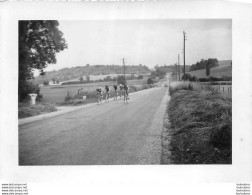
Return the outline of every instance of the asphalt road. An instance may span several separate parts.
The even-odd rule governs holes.
[[[130,100],[128,104],[124,104],[122,100],[96,105],[83,109],[46,119],[25,124],[19,126],[19,164],[24,165],[106,165],[110,164],[114,165],[141,164],[160,164],[161,148],[161,134],[165,109],[167,101],[167,92],[168,88],[163,87],[145,90],[130,95]]]

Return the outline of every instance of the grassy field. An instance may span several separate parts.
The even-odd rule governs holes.
[[[162,137],[163,141],[163,151],[162,163],[164,164],[168,163],[177,164],[232,164],[232,97],[226,97],[210,87],[202,90],[197,83],[192,84],[188,83],[178,82],[171,85],[169,90],[171,94],[171,99],[168,106],[167,113],[168,113],[170,122],[166,124],[168,129],[163,133]]]
[[[213,77],[221,78],[224,77],[231,77],[232,75],[232,66],[230,65],[220,65],[222,66],[211,68],[210,71],[210,76]],[[199,70],[187,72],[188,73],[192,76],[196,76],[198,78],[207,78],[206,74],[206,70],[204,69],[200,69],[202,70]]]
[[[55,104],[63,102],[69,91],[69,95],[73,96],[77,94],[79,89],[82,89],[83,92],[95,92],[98,87],[102,87],[103,88],[107,85],[112,86],[117,83],[111,82],[102,82],[98,83],[79,84],[69,85],[49,86],[45,86],[41,87],[40,91],[43,96],[43,100],[46,102]],[[127,82],[129,86],[136,86],[145,84],[146,82],[142,80],[129,80]]]

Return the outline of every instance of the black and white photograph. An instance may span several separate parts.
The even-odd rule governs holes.
[[[252,3],[238,2],[247,0],[219,0],[215,1],[189,0],[168,1],[160,0],[116,0],[18,1],[0,1],[0,181],[4,195],[82,194],[107,194],[116,195],[141,194],[150,195],[154,194],[235,195],[249,194],[252,177],[252,86]]]
[[[98,21],[22,20],[18,21],[19,39],[19,86],[18,90],[19,144],[19,165],[113,165],[188,164],[232,164],[232,19],[171,19],[169,20],[105,20]]]

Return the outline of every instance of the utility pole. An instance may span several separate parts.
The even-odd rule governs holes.
[[[187,32],[183,31],[183,35],[184,45],[183,54],[184,52],[184,81],[185,79],[185,41],[187,40],[186,37],[186,33]]]
[[[125,85],[126,83],[125,70],[125,62],[123,57],[123,63],[124,73]]]
[[[178,53],[178,68],[179,80],[180,82],[180,57]]]
[[[178,72],[177,63],[175,63],[175,70],[176,80],[177,82]]]

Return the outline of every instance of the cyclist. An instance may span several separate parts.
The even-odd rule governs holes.
[[[114,97],[114,101],[117,100],[117,85],[112,86],[114,87],[114,91],[115,93]]]
[[[102,88],[100,87],[96,89],[97,93],[98,103],[99,105],[101,103],[102,105]]]
[[[105,88],[105,101],[109,101],[109,97],[110,95],[109,90],[110,90],[108,85],[106,85]]]
[[[124,92],[124,102],[127,102],[128,104],[129,97],[128,93],[129,87],[125,84],[123,88]]]
[[[119,85],[120,93],[120,100],[122,98],[123,92],[123,85],[121,84]]]

